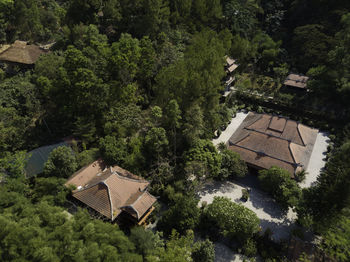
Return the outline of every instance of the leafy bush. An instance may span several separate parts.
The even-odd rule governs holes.
[[[47,161],[45,164],[44,169],[44,174],[47,176],[53,176],[58,177],[67,178],[75,172],[78,166],[76,160],[76,158],[70,147],[64,146],[62,146],[55,149],[51,152]]]
[[[273,167],[267,170],[259,170],[259,178],[262,188],[273,196],[276,200],[280,204],[282,208],[287,209],[289,207],[293,207],[297,206],[301,197],[301,190],[296,181],[292,179],[290,173],[282,168],[277,167]]]
[[[246,163],[242,160],[240,159],[240,155],[235,152],[232,151],[221,147],[221,162],[220,179],[224,179],[230,176],[239,177],[243,177],[247,174],[248,170]]]
[[[210,176],[212,177],[216,177],[218,176],[220,172],[221,162],[221,155],[220,155],[215,147],[210,140],[198,140],[195,144],[190,150],[186,152],[184,157],[187,163],[188,162],[195,161],[202,162],[207,170],[208,170]]]
[[[204,240],[206,241],[200,241],[195,243],[194,248],[193,246],[192,257],[194,262],[213,262],[215,257],[215,252],[213,243],[208,239]]]
[[[214,197],[213,202],[206,207],[203,211],[203,216],[202,218],[203,226],[211,229],[218,228],[221,235],[238,240],[242,243],[244,243],[260,230],[260,225],[259,227],[260,220],[254,212],[243,206],[232,202],[229,198],[223,197]]]
[[[301,182],[305,180],[307,173],[304,169],[303,169],[299,171],[298,172],[297,171],[295,175],[295,179],[297,182]]]
[[[242,197],[241,197],[243,201],[247,201],[249,198],[249,191],[248,190],[244,188],[243,190],[242,188]]]
[[[90,148],[92,149],[82,151],[82,152],[77,155],[77,160],[79,167],[82,167],[87,165],[91,163],[96,160],[99,156],[99,149],[97,148]]]
[[[257,253],[257,248],[256,243],[253,239],[249,239],[244,243],[243,247],[243,251],[244,255],[248,256],[249,257],[255,256]]]
[[[164,231],[166,234],[170,234],[173,229],[177,230],[181,234],[185,233],[188,229],[194,229],[198,225],[200,216],[200,211],[198,207],[198,200],[191,196],[180,196],[176,201],[175,205],[171,206],[163,215],[161,219],[158,224],[159,229]]]

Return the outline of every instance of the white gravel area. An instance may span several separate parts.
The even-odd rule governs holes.
[[[221,135],[217,138],[213,139],[212,141],[215,146],[222,142],[225,143],[226,143],[233,134],[237,129],[246,117],[248,114],[249,113],[242,112],[238,112],[235,118],[232,118],[231,122],[224,131],[222,131]]]
[[[305,180],[301,183],[299,183],[300,187],[305,188],[313,186],[317,179],[321,171],[324,167],[326,163],[325,159],[326,157],[327,148],[329,140],[328,135],[328,134],[323,132],[319,132],[316,139],[310,159],[309,163],[306,169],[307,172]]]
[[[226,181],[224,182],[212,182],[204,186],[198,193],[200,200],[199,204],[200,206],[202,201],[206,201],[209,205],[212,202],[215,196],[224,196],[230,198],[233,202],[241,204],[256,213],[260,220],[260,225],[264,231],[269,227],[273,233],[272,238],[277,241],[283,239],[288,239],[291,231],[294,227],[294,222],[296,218],[296,214],[291,209],[287,212],[283,212],[275,201],[269,196],[263,192],[255,188],[251,188],[250,196],[247,202],[242,202],[241,199],[243,187],[233,182]]]
[[[246,259],[244,255],[238,254],[234,252],[228,247],[226,245],[219,242],[215,242],[214,244],[215,254],[215,262],[240,262],[247,261],[247,257]]]

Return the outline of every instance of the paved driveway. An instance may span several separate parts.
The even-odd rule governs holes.
[[[242,195],[242,190],[244,187],[236,183],[227,181],[223,182],[212,182],[207,184],[197,193],[200,198],[200,203],[205,200],[209,205],[215,196],[224,196],[230,198],[233,202],[241,204],[256,213],[260,220],[260,225],[264,231],[269,227],[273,233],[272,238],[277,241],[283,239],[288,239],[291,231],[294,227],[294,221],[296,218],[296,214],[290,210],[287,212],[283,212],[275,201],[268,195],[258,189],[252,188],[248,202],[242,202],[240,199]]]

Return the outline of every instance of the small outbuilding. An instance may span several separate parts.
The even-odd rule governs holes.
[[[299,90],[307,90],[307,82],[309,79],[309,77],[299,74],[289,74],[283,83],[285,87]]]
[[[236,62],[236,60],[231,58],[227,56],[226,59],[226,64],[225,68],[227,73],[231,74],[232,73],[237,69],[239,65]]]

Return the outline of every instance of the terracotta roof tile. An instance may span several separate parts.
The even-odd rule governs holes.
[[[285,129],[281,136],[281,138],[289,140],[294,143],[305,146],[304,145],[303,141],[298,131],[298,123],[294,121],[288,120],[290,121],[287,121]]]
[[[82,168],[76,172],[69,178],[65,184],[66,186],[70,185],[74,185],[78,188],[79,186],[83,187],[92,179],[98,174],[103,172],[102,171],[106,168],[106,166],[102,159],[100,159],[95,161],[89,165]]]
[[[269,156],[284,160],[284,161],[293,162],[293,158],[289,149],[289,142],[272,136],[266,135],[261,133],[251,132],[249,136],[236,144],[242,147],[250,149],[250,150],[263,153]]]
[[[317,135],[318,131],[316,130],[301,124],[298,125],[298,130],[300,135],[302,139],[305,144],[312,143],[314,139],[315,135]]]
[[[66,183],[66,185],[74,184],[78,188],[73,192],[73,196],[113,221],[123,209],[139,219],[153,204],[157,200],[146,191],[149,183],[149,182],[135,175],[120,167],[116,166],[106,168],[102,160],[98,160],[75,173]],[[125,206],[130,206],[131,208],[124,209]]]
[[[106,185],[100,183],[96,185],[86,189],[73,193],[73,196],[88,206],[92,208],[106,217],[112,220],[111,206],[108,189]]]
[[[285,80],[284,83],[284,85],[295,87],[303,89],[306,89],[307,85],[308,84],[306,84],[309,79],[309,77],[301,75],[295,74],[289,74]]]
[[[273,116],[271,119],[270,123],[268,128],[275,131],[282,133],[285,127],[287,121],[286,119],[281,117]]]
[[[241,148],[237,146],[229,146],[229,149],[236,152],[240,155],[242,160],[253,166],[264,169],[268,169],[272,167],[273,166],[277,166],[282,168],[290,172],[291,176],[294,177],[294,169],[295,169],[293,165],[265,155],[262,155],[247,149]]]
[[[307,127],[287,118],[253,113],[249,114],[229,140],[229,148],[237,153],[241,154],[242,159],[251,165],[262,168],[269,168],[272,166],[278,166],[287,169],[294,177],[294,173],[302,168],[306,168],[317,136],[318,130]]]
[[[132,205],[135,210],[136,210],[138,215],[138,219],[140,219],[142,215],[146,213],[149,208],[156,202],[156,198],[146,191],[132,204]]]

